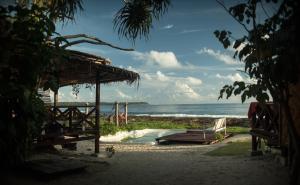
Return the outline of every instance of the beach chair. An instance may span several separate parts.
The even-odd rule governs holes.
[[[226,118],[215,119],[213,126],[205,129],[190,129],[188,130],[184,133],[177,133],[160,137],[156,138],[156,140],[159,144],[161,140],[171,142],[180,142],[207,143],[212,143],[217,141],[215,135],[215,133],[219,132],[224,131],[224,135],[226,138]]]
[[[213,126],[205,129],[191,129],[187,130],[187,133],[203,133],[204,140],[206,138],[206,134],[214,134],[218,132],[224,131],[224,136],[226,136],[226,118],[220,118],[215,120]]]

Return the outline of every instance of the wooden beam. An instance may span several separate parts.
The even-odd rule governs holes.
[[[127,116],[128,118],[128,102],[125,102],[125,122],[126,126],[128,122]]]
[[[95,136],[95,153],[98,154],[99,152],[99,147],[100,131],[100,126],[99,128],[100,122],[100,77],[99,72],[97,72],[96,81],[96,100],[95,105],[96,103],[95,107],[96,111],[95,116],[95,127],[96,131]]]
[[[118,102],[115,102],[115,115],[116,121],[115,119],[116,123],[116,126],[119,126],[119,116],[118,118],[119,114],[119,109]]]
[[[58,97],[58,90],[57,90],[55,91],[54,92],[54,107],[56,108],[57,107]]]
[[[54,110],[53,108],[54,112],[54,116],[53,114],[54,117],[51,119],[56,120],[57,113],[57,109],[58,95],[58,90],[55,90],[54,93],[54,105],[53,103],[54,107]]]

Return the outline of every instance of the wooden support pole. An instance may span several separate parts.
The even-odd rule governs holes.
[[[115,119],[116,123],[116,126],[119,126],[119,116],[118,118],[119,114],[119,108],[117,100],[115,103],[115,115],[116,121]]]
[[[73,112],[73,107],[72,107],[70,108],[69,109],[69,127],[71,130],[72,126]]]
[[[99,72],[97,72],[96,79],[96,98],[95,107],[96,105],[95,110],[96,110],[95,115],[95,131],[96,129],[95,138],[95,154],[98,154],[99,152],[99,146],[100,142],[99,144],[100,134],[100,77]]]
[[[87,102],[86,101],[85,108],[85,115],[86,117],[89,113],[89,106],[88,108],[89,103]],[[85,121],[82,121],[81,126],[82,124],[82,131],[85,131],[86,124]],[[84,119],[89,119],[87,117]]]
[[[57,113],[57,109],[58,95],[58,90],[55,90],[54,93],[54,105],[53,103],[54,107],[53,110],[54,108],[54,115],[52,119],[55,120],[56,120]]]
[[[86,116],[89,112],[89,106],[88,108],[89,103],[87,101],[86,103],[85,106],[86,104],[85,111]]]
[[[128,102],[125,102],[125,122],[126,126],[128,122],[127,116],[128,118]]]
[[[57,90],[55,91],[54,92],[54,107],[56,108],[57,107],[58,97],[58,90]]]
[[[226,137],[227,131],[226,133],[227,126],[226,125],[226,121],[227,121],[225,117],[225,126],[224,133],[224,137]]]

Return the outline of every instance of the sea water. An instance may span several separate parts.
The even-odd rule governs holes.
[[[129,102],[128,109],[128,115],[142,116],[163,117],[221,117],[244,118],[246,118],[248,110],[249,104],[177,104],[159,105],[155,105],[144,103],[130,104]],[[114,104],[105,104],[101,106],[101,113],[107,115],[114,113]],[[119,104],[119,108],[120,112],[124,112],[124,104]]]

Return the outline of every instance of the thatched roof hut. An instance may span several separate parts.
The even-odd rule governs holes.
[[[60,87],[69,85],[82,84],[96,84],[96,76],[98,72],[100,83],[105,83],[126,81],[130,84],[134,82],[139,80],[140,78],[139,74],[131,71],[116,67],[111,66],[111,61],[102,57],[90,54],[72,50],[67,50],[67,59],[60,63],[58,66],[59,85]],[[43,86],[47,78],[47,75],[45,75],[40,86]]]
[[[71,50],[67,50],[66,60],[57,61],[58,79],[59,88],[60,87],[71,85],[82,84],[96,84],[95,108],[86,115],[81,118],[81,122],[86,121],[89,116],[95,113],[95,125],[93,126],[95,130],[94,132],[95,136],[95,153],[99,153],[99,144],[100,132],[99,128],[100,122],[100,83],[120,82],[125,81],[130,84],[139,80],[140,78],[139,74],[131,71],[112,66],[110,61],[101,57],[77,51]],[[74,114],[80,112],[71,108],[66,110],[61,114],[68,116],[69,122],[70,128],[72,124],[72,118]],[[54,106],[53,108],[54,116],[57,112],[56,105],[59,93],[55,92],[54,97]],[[44,86],[49,77],[46,73],[42,78],[40,85],[40,88]],[[70,141],[86,139],[78,137]],[[88,124],[93,124],[89,120]],[[55,116],[51,119],[57,118]],[[67,110],[69,112],[67,115]],[[89,137],[86,138],[90,139]]]

